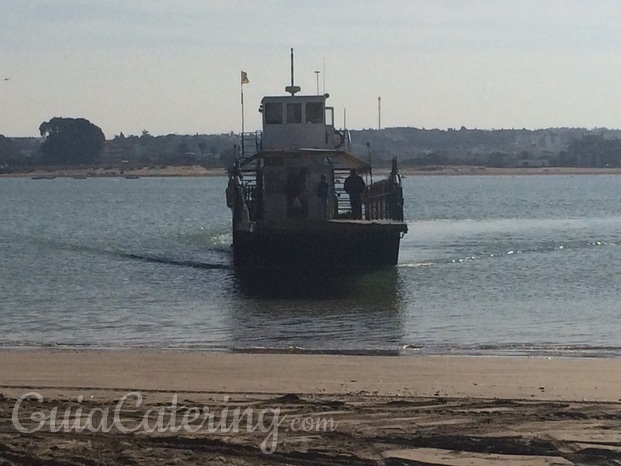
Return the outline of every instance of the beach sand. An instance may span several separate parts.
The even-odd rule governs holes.
[[[122,170],[118,168],[77,168],[55,169],[38,168],[28,172],[5,174],[0,174],[0,178],[30,178],[53,177],[59,178],[122,177],[195,177],[226,176],[226,170],[222,168],[207,168],[197,165],[191,166],[176,166],[156,167],[126,168]],[[499,168],[476,166],[429,166],[420,168],[406,167],[400,167],[400,173],[404,176],[445,176],[500,175],[511,176],[534,175],[588,175],[601,174],[614,175],[621,174],[621,168],[589,168],[567,167],[525,167]],[[378,176],[387,176],[391,170],[387,168],[377,168],[372,172]]]
[[[169,465],[410,465],[609,465],[621,463],[621,360],[423,356],[404,357],[133,351],[0,351],[0,465],[94,465],[98,464]],[[67,426],[94,426],[80,433],[70,428],[51,433],[50,422],[55,407],[58,424],[67,411]],[[110,421],[109,433],[99,430],[104,410],[111,414],[117,408],[119,424]],[[247,413],[237,428],[223,433],[219,422],[231,426],[236,407]],[[204,408],[213,416],[209,425]],[[193,414],[204,416],[190,423]],[[81,408],[80,424],[74,422]],[[48,421],[39,423],[42,414]]]
[[[227,171],[223,168],[207,168],[197,165],[190,166],[166,166],[133,168],[129,167],[122,168],[118,167],[102,168],[103,167],[81,168],[68,167],[66,168],[51,168],[39,167],[27,172],[19,172],[8,174],[0,174],[0,178],[40,178],[44,177],[53,178],[79,178],[134,177],[194,177],[217,176],[225,176]]]

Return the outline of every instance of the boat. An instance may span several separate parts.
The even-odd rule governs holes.
[[[407,230],[403,214],[403,193],[396,157],[387,178],[372,183],[372,166],[351,152],[349,131],[336,129],[334,123],[334,108],[327,105],[328,94],[316,95],[301,95],[299,86],[294,85],[292,51],[291,84],[284,89],[288,95],[264,96],[259,109],[262,115],[262,130],[249,133],[242,132],[235,162],[228,172],[227,205],[232,209],[233,261],[236,270],[275,271],[312,273],[329,270],[362,271],[395,266],[398,260],[400,240]],[[345,189],[349,175],[365,179],[362,207],[358,213]]]

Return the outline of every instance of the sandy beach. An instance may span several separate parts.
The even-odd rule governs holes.
[[[412,357],[133,351],[70,351],[34,350],[0,352],[0,459],[9,465],[52,464],[60,465],[129,464],[336,465],[609,465],[621,462],[621,441],[617,432],[621,425],[621,360],[426,356]],[[103,413],[119,417],[106,432],[102,427]],[[247,413],[236,425],[235,411]],[[203,415],[206,409],[211,415],[210,424]]]
[[[0,178],[79,178],[122,177],[200,177],[225,176],[227,171],[223,168],[207,168],[197,165],[192,166],[175,166],[131,168],[81,168],[53,169],[37,168],[32,171],[9,174],[0,174]],[[419,168],[401,167],[400,171],[403,176],[469,176],[492,175],[516,176],[529,175],[606,175],[621,174],[621,168],[589,168],[567,167],[527,167],[499,168],[475,166],[433,166]],[[390,170],[386,168],[376,168],[373,173],[379,176],[387,176]]]
[[[38,167],[26,172],[19,172],[8,174],[0,174],[0,178],[74,178],[81,179],[85,178],[126,177],[194,177],[225,176],[227,171],[223,168],[207,168],[197,165],[190,166],[178,166],[127,168],[112,167],[106,168],[99,167],[83,168],[52,168]]]

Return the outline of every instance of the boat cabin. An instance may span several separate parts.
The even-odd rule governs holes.
[[[262,99],[261,105],[263,133],[262,137],[263,150],[277,150],[299,148],[325,149],[340,147],[344,142],[344,135],[335,130],[333,121],[334,117],[334,108],[325,106],[327,95],[293,96],[267,96]]]
[[[249,210],[250,220],[256,221],[261,220],[272,222],[284,221],[289,219],[328,220],[338,217],[349,206],[348,199],[343,190],[344,179],[352,169],[356,169],[359,173],[364,174],[370,172],[370,166],[353,156],[343,151],[323,149],[292,149],[264,151],[246,159],[240,168],[243,175],[241,182]],[[327,197],[322,195],[322,190],[327,192]]]
[[[292,95],[263,97],[259,110],[262,114],[262,131],[242,135],[242,156],[231,174],[238,179],[230,181],[241,187],[249,222],[279,223],[294,220],[307,220],[312,221],[351,218],[352,214],[348,195],[344,192],[344,181],[353,168],[362,176],[371,174],[371,166],[347,151],[346,132],[334,129],[334,108],[325,106],[328,95],[294,95],[300,88],[292,86],[285,89]],[[375,194],[376,187],[367,186],[368,195],[364,208],[366,220],[391,218],[388,207],[392,189],[387,186]],[[245,148],[256,147],[256,153],[245,157]]]
[[[262,131],[254,135],[255,140],[247,141],[246,147],[256,147],[257,151],[253,156],[242,158],[239,167],[244,174],[242,182],[251,220],[256,221],[278,222],[290,219],[329,220],[339,215],[339,200],[343,204],[346,198],[340,199],[344,177],[355,167],[362,174],[370,172],[370,166],[344,151],[345,133],[334,129],[334,108],[325,106],[328,95],[294,95],[299,88],[295,87],[291,95],[263,97],[259,110],[262,114]],[[327,198],[321,195],[321,190],[328,190]]]
[[[337,217],[342,188],[343,178],[353,167],[364,173],[369,167],[343,152],[327,150],[293,150],[289,151],[268,151],[261,154],[262,210],[262,221],[278,221],[290,219],[327,220]],[[327,196],[322,197],[322,189]]]

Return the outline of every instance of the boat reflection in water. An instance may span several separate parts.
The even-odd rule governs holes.
[[[337,271],[315,270],[311,272],[305,272],[293,270],[281,271],[251,270],[236,269],[234,273],[236,290],[247,297],[262,299],[284,299],[289,298],[306,300],[355,298],[359,300],[383,301],[390,302],[395,300],[397,295],[398,273],[396,267],[373,271],[363,271],[356,273],[349,271],[341,274]]]
[[[243,296],[230,311],[231,322],[229,326],[234,343],[232,350],[356,354],[399,354],[399,348],[404,338],[404,309],[399,272],[395,267],[369,273],[339,277],[331,276],[274,274],[236,275],[235,280],[236,295]]]

